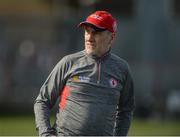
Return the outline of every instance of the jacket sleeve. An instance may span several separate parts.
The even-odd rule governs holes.
[[[134,99],[134,94],[133,81],[129,70],[128,68],[128,72],[126,74],[126,78],[123,89],[120,96],[118,108],[117,106],[117,109],[116,119],[114,131],[114,136],[127,136],[131,121],[132,113],[133,110],[135,106]]]
[[[51,127],[50,122],[50,111],[56,102],[59,96],[60,92],[64,86],[66,80],[65,76],[68,67],[65,59],[63,58],[54,68],[48,77],[45,82],[42,86],[40,90],[39,94],[35,101],[34,106],[35,120],[36,124],[36,128],[39,132],[39,135],[42,136],[42,135],[44,136],[55,135],[55,130]]]

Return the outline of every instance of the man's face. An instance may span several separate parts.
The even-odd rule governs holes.
[[[100,57],[107,52],[110,48],[112,44],[114,38],[114,34],[106,30],[101,32],[99,32],[95,31],[92,27],[86,26],[84,26],[85,32],[85,50],[87,54],[90,54],[95,55],[99,57]]]

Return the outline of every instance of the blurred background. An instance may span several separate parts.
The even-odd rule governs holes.
[[[134,113],[134,118],[129,135],[180,135],[180,0],[31,0],[27,1],[23,0],[0,0],[0,135],[36,135],[34,122],[33,109],[33,103],[39,92],[41,86],[55,65],[63,56],[83,49],[83,30],[77,28],[78,23],[84,20],[87,15],[96,10],[106,10],[113,14],[117,20],[118,24],[118,33],[112,51],[129,62],[132,72],[134,80],[136,101],[136,109]]]

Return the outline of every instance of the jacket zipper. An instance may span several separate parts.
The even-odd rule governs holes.
[[[100,83],[101,73],[100,75],[101,71],[101,62],[99,60],[97,64],[98,70],[97,83],[99,84]]]

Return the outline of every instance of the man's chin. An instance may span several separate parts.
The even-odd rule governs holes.
[[[89,55],[95,54],[95,52],[91,50],[86,50],[86,53]]]

